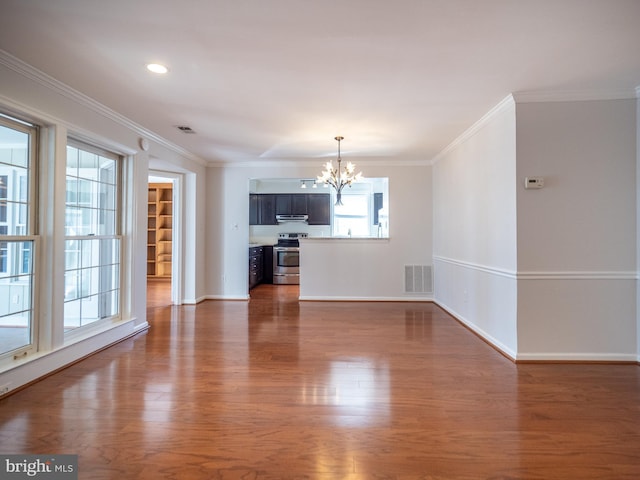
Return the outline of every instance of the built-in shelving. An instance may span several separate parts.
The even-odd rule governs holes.
[[[173,212],[173,205],[172,201],[173,193],[171,184],[157,183],[150,183],[148,189],[148,207],[147,262],[147,275],[151,277],[171,277],[172,252]]]

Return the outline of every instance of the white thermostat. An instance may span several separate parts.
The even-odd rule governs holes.
[[[525,188],[528,189],[540,189],[544,187],[544,178],[542,177],[526,177],[525,180]]]

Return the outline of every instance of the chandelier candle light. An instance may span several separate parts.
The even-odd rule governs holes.
[[[352,183],[359,181],[362,177],[362,171],[354,175],[355,165],[349,162],[342,173],[341,168],[340,143],[345,137],[340,136],[334,137],[338,142],[338,155],[337,159],[338,165],[336,169],[334,169],[332,161],[327,162],[321,176],[316,177],[318,182],[328,184],[334,187],[336,191],[336,205],[342,205],[341,196],[342,189],[346,186],[351,186]]]

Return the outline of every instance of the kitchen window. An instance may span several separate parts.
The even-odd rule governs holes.
[[[388,215],[388,178],[366,178],[361,181],[343,189],[342,194],[342,205],[335,205],[336,197],[335,191],[332,191],[332,235],[339,237],[388,237],[388,226],[389,222]]]
[[[334,232],[334,236],[350,236],[365,237],[370,236],[370,231],[369,227],[370,219],[370,194],[344,193],[343,190],[342,199],[343,205],[334,205],[334,220],[333,224]]]
[[[64,323],[65,335],[81,327],[103,320],[120,316],[120,291],[121,244],[119,211],[120,173],[120,156],[70,139],[67,149],[65,222],[65,240]]]

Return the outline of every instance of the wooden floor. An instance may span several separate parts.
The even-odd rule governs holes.
[[[80,479],[538,479],[640,479],[640,367],[632,365],[514,365],[431,303],[361,303],[297,302],[297,286],[261,286],[252,291],[251,301],[207,301],[195,306],[168,306],[167,284],[159,283],[148,312],[151,330],[116,345],[0,401],[0,453],[78,453]]]

